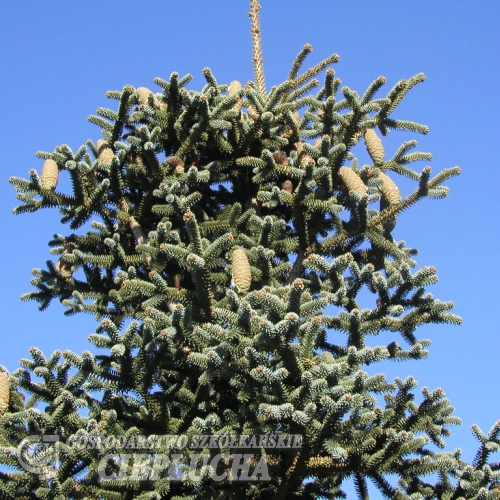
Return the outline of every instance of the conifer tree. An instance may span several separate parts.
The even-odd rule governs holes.
[[[342,84],[330,67],[340,59],[334,54],[303,72],[303,63],[313,47],[304,45],[284,82],[267,90],[264,77],[257,0],[251,0],[255,82],[220,84],[208,68],[202,69],[206,84],[200,91],[188,90],[191,75],[155,79],[159,91],[127,86],[106,96],[117,103],[89,117],[102,134],[74,151],[66,144],[36,154],[43,162],[40,174],[30,169],[29,179],[11,178],[21,204],[15,214],[56,207],[70,230],[49,242],[54,259],[43,269],[33,269],[33,290],[21,298],[38,302],[42,311],[56,298],[66,307],[66,314],[91,313],[100,324],[89,338],[94,349],[80,353],[56,351],[47,357],[35,347],[12,374],[2,366],[0,373],[0,498],[5,499],[223,499],[341,498],[346,481],[353,479],[360,500],[367,498],[369,482],[388,498],[498,499],[499,465],[489,459],[500,443],[500,421],[487,433],[472,427],[480,447],[471,465],[458,452],[441,452],[450,426],[460,423],[442,389],[422,389],[422,403],[415,403],[417,382],[411,377],[390,382],[382,374],[370,375],[362,368],[386,360],[424,359],[430,342],[417,337],[418,326],[431,323],[461,324],[450,303],[435,299],[426,289],[437,281],[435,267],[416,267],[416,250],[395,239],[397,217],[423,198],[445,198],[449,189],[442,184],[461,172],[457,166],[432,175],[430,166],[412,168],[414,163],[431,161],[431,154],[416,150],[416,140],[404,142],[395,152],[384,151],[383,138],[393,129],[427,134],[427,126],[398,117],[398,106],[412,88],[426,79],[422,73],[397,82],[381,97],[375,96],[387,82],[381,75],[361,94]],[[107,440],[107,446],[71,446],[70,437],[80,437],[90,444],[115,436],[145,436],[154,444],[154,436],[261,435],[278,433],[303,436],[301,448],[253,449],[252,468],[264,457],[270,481],[212,480],[213,472],[200,456],[200,468],[185,472],[192,449],[169,443],[145,451],[146,460],[131,459],[126,477],[119,476],[125,462],[111,458],[102,472],[103,456],[122,452],[119,441]],[[42,470],[20,465],[21,445],[32,435],[59,436],[57,441],[36,444],[30,461],[45,464]],[[414,181],[414,191],[403,197],[397,185],[402,176]],[[223,445],[202,450],[211,458],[220,453],[239,453]],[[71,177],[72,194],[57,190],[59,176]],[[365,146],[373,163],[360,166],[355,153]],[[362,309],[358,301],[360,294],[372,293],[373,306]],[[163,460],[169,467],[144,471],[149,459]],[[379,332],[391,332],[392,340],[387,346],[375,343]]]

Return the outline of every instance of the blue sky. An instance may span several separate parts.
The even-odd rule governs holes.
[[[393,133],[383,142],[389,155],[405,140],[417,138],[420,150],[433,152],[433,172],[459,165],[464,173],[448,182],[450,194],[446,200],[426,200],[401,216],[393,235],[419,250],[418,265],[436,265],[441,282],[429,290],[441,300],[453,300],[464,321],[462,326],[427,326],[416,333],[433,341],[428,360],[377,366],[390,377],[414,375],[421,386],[442,387],[463,420],[463,426],[453,429],[447,449],[462,448],[470,461],[477,446],[468,428],[475,422],[486,431],[500,416],[498,381],[498,354],[500,347],[498,288],[500,280],[498,223],[500,172],[499,82],[500,77],[499,1],[390,1],[264,0],[261,19],[267,88],[286,79],[293,58],[307,41],[315,47],[308,60],[312,65],[335,51],[341,59],[334,67],[343,84],[361,92],[380,74],[389,81],[379,94],[383,96],[396,81],[424,71],[428,80],[411,91],[395,116],[429,125],[429,135],[416,137],[409,133]],[[7,180],[10,175],[26,177],[30,168],[41,170],[42,162],[34,153],[65,143],[75,149],[89,139],[99,139],[99,129],[86,120],[100,106],[115,106],[104,95],[127,84],[159,90],[152,81],[156,75],[167,79],[172,71],[195,76],[189,88],[198,89],[205,83],[200,70],[208,65],[221,83],[253,80],[247,1],[241,0],[222,1],[176,0],[129,2],[87,0],[83,2],[10,2],[3,6],[0,22],[0,93],[3,97],[0,145],[3,177],[0,200],[3,243],[0,248],[3,284],[0,304],[2,321],[0,362],[12,372],[33,344],[48,354],[57,348],[80,352],[90,346],[85,338],[97,325],[91,316],[63,317],[63,307],[56,302],[42,314],[34,302],[22,303],[18,296],[30,290],[31,268],[44,266],[50,257],[47,244],[54,233],[70,233],[69,228],[60,225],[56,210],[14,217],[11,209],[18,203]],[[360,154],[361,165],[368,160]]]

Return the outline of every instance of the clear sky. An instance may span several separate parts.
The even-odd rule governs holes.
[[[384,142],[388,156],[405,140],[417,138],[420,150],[433,152],[433,172],[459,165],[464,173],[448,182],[450,194],[446,200],[426,200],[401,216],[393,235],[420,250],[419,265],[436,265],[440,281],[429,290],[441,300],[453,300],[463,326],[426,326],[416,336],[433,340],[427,360],[376,366],[390,377],[414,375],[421,386],[442,387],[463,420],[463,426],[453,429],[446,449],[463,448],[465,458],[472,460],[476,445],[468,427],[475,422],[487,431],[500,416],[498,381],[500,339],[498,286],[500,279],[498,222],[500,173],[499,154],[500,2],[493,0],[345,1],[317,0],[262,0],[261,22],[267,87],[285,81],[293,58],[306,42],[315,48],[308,60],[311,65],[334,52],[341,56],[335,73],[345,84],[361,93],[380,74],[389,80],[378,95],[382,97],[396,81],[424,71],[428,80],[411,91],[394,117],[425,123],[431,128],[427,137],[394,131]],[[86,120],[99,106],[116,106],[105,98],[105,91],[120,89],[127,84],[160,90],[153,82],[154,77],[168,78],[172,71],[195,76],[188,88],[199,89],[205,84],[200,70],[208,65],[221,84],[237,79],[244,83],[253,78],[247,0],[198,0],[57,2],[48,0],[41,2],[4,2],[0,19],[0,93],[3,97],[0,145],[3,179],[1,183],[0,209],[2,225],[1,266],[2,285],[0,362],[12,372],[33,344],[48,354],[58,348],[80,352],[90,346],[85,338],[97,325],[91,316],[63,317],[64,307],[55,302],[42,314],[34,302],[22,303],[18,296],[30,290],[31,268],[44,266],[50,257],[48,243],[54,233],[70,234],[70,228],[60,225],[57,210],[14,216],[11,209],[18,204],[8,176],[27,177],[29,168],[41,169],[43,161],[34,157],[37,150],[51,151],[64,142],[75,150],[88,139],[99,139],[99,129]]]

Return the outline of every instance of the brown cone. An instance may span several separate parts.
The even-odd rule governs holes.
[[[293,193],[293,185],[291,181],[287,179],[282,184],[282,189],[288,193],[291,194]]]
[[[283,153],[278,152],[274,152],[273,154],[274,160],[277,164],[282,165],[288,165],[288,160],[287,156]]]
[[[176,156],[172,156],[166,159],[166,163],[173,167],[176,174],[180,175],[184,173],[185,171],[185,165],[184,161],[180,158]]]
[[[63,277],[66,278],[70,278],[72,275],[72,265],[64,261],[64,256],[68,254],[68,253],[72,253],[75,248],[75,244],[71,242],[65,244],[64,249],[58,261],[55,266],[55,271]]]

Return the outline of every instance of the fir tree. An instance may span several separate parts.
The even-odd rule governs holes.
[[[431,161],[431,154],[415,150],[417,141],[404,142],[391,156],[385,153],[382,138],[394,129],[426,134],[427,126],[397,117],[397,107],[411,89],[426,78],[422,73],[396,83],[382,98],[375,95],[387,81],[379,76],[361,95],[341,83],[330,66],[340,59],[334,54],[302,73],[302,64],[313,47],[304,45],[284,82],[267,91],[263,71],[257,0],[251,0],[255,82],[219,84],[208,67],[202,71],[207,84],[200,91],[188,90],[191,75],[155,79],[159,92],[129,86],[106,94],[118,104],[112,108],[101,107],[88,119],[100,127],[102,137],[73,151],[67,144],[36,155],[44,161],[40,175],[31,169],[29,179],[11,178],[21,204],[15,214],[57,207],[72,233],[53,236],[51,253],[59,258],[32,272],[34,290],[21,298],[38,301],[42,310],[57,298],[69,314],[92,313],[100,323],[89,340],[100,353],[57,351],[47,357],[35,347],[16,371],[0,370],[0,462],[13,471],[0,473],[1,499],[67,498],[106,499],[337,498],[347,480],[353,479],[360,499],[367,498],[370,481],[388,498],[498,498],[499,464],[488,462],[500,443],[500,421],[487,433],[472,427],[481,447],[470,465],[459,454],[440,451],[451,426],[460,423],[442,390],[422,389],[422,403],[415,404],[415,379],[387,381],[383,374],[369,376],[362,367],[386,360],[424,359],[430,342],[416,337],[417,327],[430,323],[461,323],[460,318],[450,312],[454,304],[435,299],[426,289],[438,280],[434,267],[417,268],[416,250],[393,238],[397,217],[423,198],[444,198],[449,191],[444,182],[461,172],[459,168],[446,169],[433,176],[429,166],[413,170],[411,163]],[[102,476],[103,456],[124,453],[112,436],[147,436],[152,444],[156,435],[259,435],[275,433],[303,436],[301,448],[265,449],[270,481],[212,480],[209,466],[186,472],[193,449],[162,442],[152,450],[138,442],[146,458],[131,460],[126,478],[118,476],[125,463],[110,458]],[[26,470],[19,462],[21,443],[31,435],[59,436],[59,441],[35,444],[31,462],[46,464],[43,469]],[[402,197],[397,186],[402,175],[414,182],[414,192]],[[71,177],[73,194],[58,192],[58,176]],[[369,342],[383,330],[394,335],[388,346]],[[355,153],[365,146],[373,163],[360,167]],[[106,446],[70,446],[75,436],[88,444],[109,438]],[[374,307],[361,309],[358,296],[370,292]],[[220,449],[204,448],[210,459],[220,452],[239,453],[222,444]],[[159,471],[143,469],[155,460],[170,464]],[[252,448],[254,468],[265,452]]]

